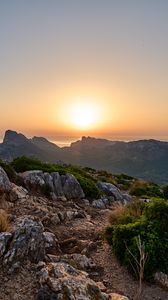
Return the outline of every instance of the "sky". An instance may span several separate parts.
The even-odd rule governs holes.
[[[5,130],[9,128],[23,133],[29,136],[36,135],[45,136],[53,140],[64,137],[79,137],[85,135],[99,137],[123,139],[136,139],[142,137],[168,139],[168,0],[162,0],[28,0],[0,0],[0,137],[3,136]]]

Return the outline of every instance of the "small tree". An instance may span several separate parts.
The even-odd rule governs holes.
[[[140,300],[142,292],[142,284],[144,276],[144,272],[145,264],[147,257],[147,253],[145,253],[145,247],[144,242],[141,241],[141,239],[140,234],[137,238],[136,236],[136,244],[138,249],[139,255],[139,261],[137,258],[129,249],[127,246],[127,249],[129,253],[130,253],[134,260],[137,268],[137,271],[134,269],[136,274],[137,273],[138,273],[139,282],[139,286],[136,294],[134,298],[134,300]]]

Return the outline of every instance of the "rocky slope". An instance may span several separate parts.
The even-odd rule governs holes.
[[[24,183],[24,188],[16,185],[10,182],[4,170],[0,167],[0,208],[4,209],[8,212],[11,226],[10,231],[0,233],[0,260],[1,264],[0,275],[0,299],[6,300],[11,299],[18,300],[25,299],[50,300],[48,299],[75,300],[124,300],[133,299],[136,293],[137,288],[137,284],[122,266],[121,267],[112,255],[108,246],[102,238],[102,233],[112,204],[117,201],[124,201],[124,193],[111,184],[100,183],[100,188],[108,190],[109,196],[103,197],[97,200],[84,198],[84,194],[76,178],[70,174],[64,175],[30,171],[20,174]],[[146,300],[157,299],[168,299],[168,293],[156,286],[152,286],[144,285],[144,293],[142,299]],[[43,196],[44,186],[50,184],[51,187],[50,197]]]

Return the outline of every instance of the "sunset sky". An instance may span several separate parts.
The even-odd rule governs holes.
[[[44,0],[0,0],[0,137],[2,137],[5,130],[9,128],[22,132],[29,136],[36,135],[45,136],[55,141],[59,137],[79,137],[83,135],[88,135],[97,137],[135,139],[143,137],[153,137],[163,139],[168,139],[168,0]]]

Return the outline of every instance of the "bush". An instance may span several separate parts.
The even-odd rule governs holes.
[[[125,206],[121,205],[116,205],[112,210],[109,215],[109,223],[113,225],[120,224],[126,224],[134,222],[139,218],[142,216],[143,211],[145,207],[145,203],[142,201],[138,199],[135,199],[129,204]]]
[[[86,197],[97,199],[98,198],[101,196],[101,192],[100,191],[97,187],[94,181],[86,177],[82,176],[79,174],[76,173],[74,174],[77,179],[79,182],[84,192]]]
[[[130,189],[130,194],[139,197],[163,197],[163,194],[160,188],[157,184],[146,182],[138,180],[134,182]]]
[[[41,162],[40,160],[34,159],[29,157],[21,156],[23,157],[19,157],[13,160],[11,164],[13,168],[14,168],[16,172],[23,172],[31,170],[41,170],[45,172],[52,172],[57,171],[62,172],[63,170],[63,166],[55,165]],[[64,173],[65,175],[65,172]]]
[[[4,232],[9,231],[10,227],[9,222],[9,218],[5,211],[1,209],[0,210],[0,232]]]
[[[139,232],[143,232],[145,230],[146,226],[145,222],[137,221],[138,222],[121,225],[118,225],[114,226],[112,245],[113,245],[114,252],[121,262],[124,262],[125,258],[125,253],[127,249],[128,246],[128,248],[131,246],[133,238],[138,236],[139,234]]]
[[[105,232],[105,236],[109,243],[112,244],[113,250],[116,255],[122,263],[126,265],[130,271],[131,271],[135,274],[136,267],[136,263],[132,256],[139,261],[139,255],[136,240],[139,235],[145,246],[145,251],[147,254],[147,260],[145,265],[144,274],[144,278],[147,280],[151,280],[153,276],[156,271],[168,272],[168,263],[167,265],[168,253],[168,203],[161,199],[156,199],[149,203],[144,204],[144,207],[140,207],[141,215],[137,214],[137,217],[134,216],[134,222],[125,224],[122,224],[122,217],[121,219],[121,223],[113,225],[107,227]],[[137,201],[136,206],[134,204],[133,207],[139,206]],[[132,207],[129,213],[131,214]]]
[[[109,215],[109,218],[108,219],[110,224],[112,225],[116,224],[114,225],[122,223],[122,219],[125,217],[126,213],[126,207],[122,205],[116,205],[112,210]]]
[[[15,182],[17,178],[17,177],[16,173],[14,169],[11,165],[0,160],[0,165],[4,170],[7,174],[10,181]]]

